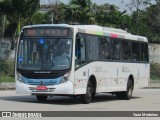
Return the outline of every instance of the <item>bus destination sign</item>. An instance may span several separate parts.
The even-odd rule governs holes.
[[[70,29],[66,28],[29,28],[24,30],[24,35],[27,36],[60,36],[64,37],[69,35],[69,33]]]

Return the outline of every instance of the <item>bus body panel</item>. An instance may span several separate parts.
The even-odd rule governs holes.
[[[133,71],[134,81],[135,83],[134,88],[141,88],[149,86],[150,70],[149,72],[150,68],[150,64],[146,63],[147,64],[141,63],[136,63],[132,65],[133,67]]]
[[[84,94],[86,91],[86,89],[87,83],[91,75],[95,76],[97,84],[97,87],[96,92],[104,92],[121,91],[125,91],[126,89],[126,87],[129,76],[132,72],[132,64],[128,63],[125,63],[117,62],[113,64],[113,62],[92,62],[82,67],[75,71],[75,78],[76,88],[75,86],[76,91],[80,91],[75,93],[79,94],[78,93]]]
[[[149,78],[148,73],[149,75],[149,64],[137,63],[131,64],[133,63],[114,62],[114,65],[113,62],[92,62],[82,67],[75,71],[75,85],[76,83],[75,90],[75,94],[84,94],[86,91],[86,87],[89,79],[91,75],[94,75],[96,79],[97,85],[96,93],[103,92],[126,91],[126,88],[129,77],[132,75],[134,80],[134,84],[135,88],[140,88],[148,86]],[[145,68],[148,67],[147,69]],[[138,72],[139,70],[139,74]]]

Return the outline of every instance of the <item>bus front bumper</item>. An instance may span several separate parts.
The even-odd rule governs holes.
[[[48,88],[45,90],[37,90],[37,86],[39,85],[31,85],[22,83],[18,81],[16,81],[16,93],[19,94],[27,94],[36,95],[40,94],[51,95],[55,95],[53,94],[58,95],[73,95],[74,91],[73,93],[73,83],[71,81],[67,81],[67,82],[56,85],[45,86]]]

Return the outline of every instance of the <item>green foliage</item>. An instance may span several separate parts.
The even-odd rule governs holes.
[[[1,63],[0,62],[1,67],[0,65],[1,69],[1,70],[0,73],[1,71],[1,76],[5,76],[12,77],[14,76],[14,62],[12,61],[0,61]]]
[[[14,82],[15,81],[14,76],[14,61],[0,61],[0,82]]]
[[[12,23],[12,21],[7,27],[7,29],[5,31],[4,36],[8,37],[13,36],[14,36],[17,25],[17,23],[16,22]]]
[[[45,18],[45,13],[37,12],[35,12],[31,18],[32,25],[33,24],[42,24],[46,23]]]
[[[66,11],[66,17],[64,18],[69,19],[69,22],[83,24],[90,24],[94,23],[94,18],[95,20],[94,15],[92,9],[92,4],[91,0],[71,0],[71,1],[68,6],[65,7]]]
[[[160,64],[157,63],[155,64],[152,63],[151,65],[150,72],[150,76],[152,80],[160,80]]]
[[[15,35],[16,29],[18,33],[19,31],[20,19],[23,18],[23,19],[27,19],[27,20],[26,24],[30,24],[30,19],[33,14],[35,11],[39,6],[39,0],[5,0],[1,2],[0,3],[0,13],[2,13],[2,14],[7,16],[7,20],[9,21],[9,25],[5,28],[7,28],[6,31],[6,32],[10,31],[13,33],[5,33],[6,37],[12,37],[14,33]],[[16,24],[16,28],[15,26]],[[13,30],[10,30],[11,29]]]
[[[2,80],[0,81],[1,83],[4,82],[15,82],[15,78],[14,77],[10,77],[4,76],[6,77],[2,76],[0,79]]]
[[[22,14],[24,14],[24,18],[27,19],[27,24],[29,24],[30,26],[31,22],[31,18],[32,16],[39,7],[39,4],[40,0],[26,0],[25,3],[24,13]]]

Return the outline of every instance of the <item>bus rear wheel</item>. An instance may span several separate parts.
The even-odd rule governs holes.
[[[92,98],[92,94],[93,90],[92,85],[90,81],[88,81],[87,87],[86,94],[84,94],[80,96],[81,98],[82,103],[87,104],[89,104],[91,102]]]
[[[117,92],[116,95],[118,99],[121,99],[130,100],[132,96],[133,88],[133,83],[131,79],[129,79],[127,85],[127,90],[122,92]]]
[[[133,83],[131,79],[129,79],[127,85],[127,90],[123,92],[122,93],[124,99],[126,100],[130,100],[132,96],[133,88]]]
[[[37,100],[40,102],[45,102],[47,100],[47,96],[37,95],[36,96]]]

